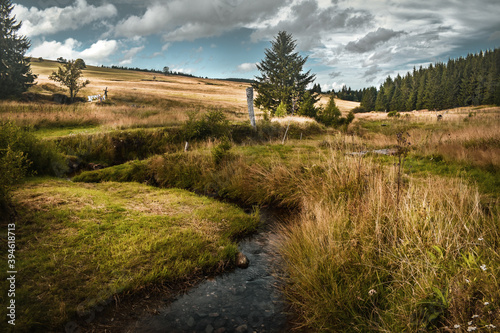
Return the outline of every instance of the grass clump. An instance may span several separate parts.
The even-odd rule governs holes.
[[[498,212],[484,214],[477,191],[458,180],[452,181],[434,176],[421,180],[404,177],[402,193],[398,203],[398,174],[396,166],[388,170],[366,161],[360,162],[356,158],[334,155],[326,168],[306,181],[295,180],[302,189],[304,209],[293,226],[283,228],[282,237],[277,246],[284,259],[284,292],[299,316],[301,324],[315,331],[354,331],[412,332],[444,329],[456,325],[466,325],[474,315],[481,319],[475,321],[477,328],[500,324],[500,295],[497,282],[500,253],[498,246]]]
[[[163,190],[135,183],[76,184],[67,181],[42,179],[29,182],[13,193],[19,217],[16,224],[18,275],[19,281],[16,292],[16,304],[22,304],[17,310],[16,330],[33,332],[38,331],[59,330],[65,323],[78,314],[118,293],[144,287],[152,283],[169,283],[183,281],[194,276],[221,270],[232,262],[238,250],[235,242],[239,237],[255,230],[258,224],[258,217],[248,215],[235,206],[216,202],[182,190]],[[2,278],[2,289],[7,290],[6,279]]]

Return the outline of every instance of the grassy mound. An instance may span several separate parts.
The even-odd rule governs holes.
[[[19,217],[16,226],[18,279],[16,294],[17,311],[16,330],[23,331],[62,330],[62,325],[77,314],[82,315],[88,309],[107,300],[115,294],[154,283],[181,281],[200,274],[222,269],[233,260],[237,251],[236,239],[254,230],[258,224],[258,218],[244,213],[241,209],[181,190],[163,190],[136,183],[75,184],[67,181],[42,179],[29,182],[13,193]],[[6,277],[2,277],[2,289],[7,291]]]

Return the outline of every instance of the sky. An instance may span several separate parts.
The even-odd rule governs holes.
[[[13,0],[14,8],[13,12],[22,24],[19,33],[31,39],[31,47],[27,55],[49,59],[83,59],[90,65],[114,65],[162,70],[165,65],[172,70],[209,78],[254,78],[259,73],[255,65],[265,58],[265,51],[280,31],[288,31],[297,42],[297,51],[308,59],[303,70],[311,70],[323,90],[339,89],[344,85],[357,89],[379,85],[389,76],[403,75],[416,68],[481,51],[500,47],[500,0],[236,0],[145,0],[140,2],[131,0],[39,0],[35,1]]]

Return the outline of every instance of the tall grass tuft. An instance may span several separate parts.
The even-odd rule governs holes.
[[[277,247],[284,259],[283,269],[284,291],[304,326],[317,331],[376,331],[391,332],[408,331],[413,332],[467,325],[474,316],[473,326],[500,325],[500,294],[497,281],[500,258],[498,247],[498,216],[484,216],[477,191],[458,180],[429,177],[424,180],[404,179],[400,201],[397,205],[398,170],[396,166],[386,170],[368,161],[332,152],[332,157],[321,170],[308,179],[298,176],[294,180],[302,190],[304,208],[292,225],[283,228]]]

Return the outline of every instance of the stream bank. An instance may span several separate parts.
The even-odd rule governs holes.
[[[285,304],[279,289],[278,282],[273,274],[273,269],[277,264],[277,257],[272,248],[273,238],[277,236],[272,229],[276,219],[271,210],[262,209],[261,214],[262,226],[256,235],[242,241],[239,245],[240,251],[247,256],[251,265],[246,269],[238,269],[205,281],[185,294],[180,296],[169,305],[158,309],[157,315],[142,319],[131,325],[127,330],[131,332],[219,332],[283,332],[288,326],[285,311]]]
[[[277,237],[275,226],[282,223],[281,219],[285,219],[289,212],[268,208],[260,208],[261,225],[256,233],[240,242],[238,248],[250,261],[249,267],[245,269],[236,268],[216,276],[201,277],[195,281],[177,285],[149,287],[130,296],[122,295],[97,308],[79,321],[77,331],[66,326],[66,332],[170,332],[283,332],[291,328],[286,311],[286,305],[279,289],[279,283],[274,274],[276,268],[279,264],[279,259],[273,248],[273,239]]]

